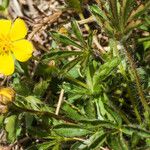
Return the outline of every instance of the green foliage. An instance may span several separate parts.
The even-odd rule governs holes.
[[[4,122],[6,124],[5,129],[8,134],[8,140],[12,142],[14,142],[17,137],[20,133],[21,129],[18,125],[17,115],[16,117],[16,115],[12,115],[8,117],[7,117]]]
[[[150,113],[149,108],[150,68],[148,62],[145,58],[149,58],[150,39],[149,35],[145,37],[141,37],[141,33],[149,33],[150,22],[148,17],[150,5],[150,1],[146,0],[139,4],[135,1],[131,0],[110,0],[93,2],[76,0],[66,0],[66,4],[74,10],[81,18],[82,10],[88,11],[90,15],[99,26],[98,28],[96,23],[90,24],[87,29],[87,24],[82,25],[81,21],[86,21],[90,18],[78,21],[74,19],[69,23],[70,27],[67,34],[54,31],[49,32],[52,39],[52,45],[50,50],[43,53],[40,57],[35,57],[36,65],[31,73],[27,64],[18,63],[16,73],[12,76],[11,85],[16,92],[15,100],[9,107],[9,112],[0,116],[0,127],[6,131],[8,142],[12,142],[26,136],[30,139],[23,145],[26,149],[33,150],[31,149],[45,150],[49,149],[56,150],[62,149],[81,150],[95,150],[107,148],[117,150],[143,149],[150,148],[149,140],[150,138]],[[95,46],[95,37],[97,34],[95,28],[100,32],[105,33],[108,39],[107,44],[108,51],[103,53]],[[87,30],[85,35],[83,30],[84,26]],[[59,115],[55,112],[59,107]],[[63,89],[65,93],[59,93]],[[58,101],[62,100],[61,105]],[[89,2],[89,5],[83,5]]]

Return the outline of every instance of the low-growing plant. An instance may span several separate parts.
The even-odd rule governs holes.
[[[72,19],[67,26],[58,31],[54,30],[49,31],[48,35],[52,38],[51,48],[48,52],[44,52],[41,56],[31,58],[36,62],[36,66],[34,70],[28,69],[29,63],[20,63],[16,62],[16,71],[13,75],[8,85],[13,88],[13,92],[9,92],[5,95],[6,89],[0,90],[0,103],[2,107],[6,106],[0,117],[0,122],[1,128],[5,130],[7,134],[8,143],[13,143],[16,141],[24,145],[25,149],[31,150],[33,149],[46,150],[50,149],[55,150],[63,149],[80,150],[97,150],[101,149],[126,150],[148,150],[150,147],[150,129],[149,84],[150,80],[149,75],[150,70],[149,63],[149,55],[150,43],[149,32],[150,24],[149,20],[150,4],[149,0],[139,2],[132,0],[95,0],[95,2],[88,3],[88,1],[74,0],[65,0],[69,10],[73,9],[74,13],[79,15],[80,20]],[[99,32],[104,33],[107,37],[107,49],[97,46]],[[145,32],[149,35],[145,37],[140,36]],[[8,99],[9,103],[4,103],[4,98]],[[84,12],[85,10],[89,12],[89,17]],[[82,30],[86,28],[86,33]],[[14,98],[14,91],[16,94]],[[21,143],[23,139],[25,142]]]

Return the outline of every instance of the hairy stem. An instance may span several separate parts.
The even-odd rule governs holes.
[[[144,93],[141,85],[140,78],[137,72],[136,67],[136,66],[129,51],[128,52],[128,48],[125,42],[124,45],[124,46],[127,57],[131,66],[131,70],[135,78],[135,81],[137,88],[140,99],[145,111],[149,113],[150,113],[150,110],[144,95]]]

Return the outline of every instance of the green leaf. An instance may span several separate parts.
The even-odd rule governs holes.
[[[122,150],[130,150],[128,149],[127,140],[126,142],[121,132],[119,135],[119,141],[122,148]]]
[[[17,92],[17,94],[21,95],[26,96],[30,94],[32,90],[32,87],[29,81],[28,80],[20,81],[20,79],[16,77],[17,78],[14,78],[12,85],[13,89]]]
[[[108,138],[108,143],[110,148],[111,146],[111,149],[116,150],[123,150],[122,147],[121,143],[120,145],[119,137],[116,133],[116,135],[112,135],[112,133]]]
[[[82,33],[78,24],[77,21],[75,21],[75,20],[71,22],[72,29],[77,38],[81,43],[82,44],[86,45],[85,41],[83,37]]]
[[[141,129],[137,127],[128,126],[124,125],[123,127],[122,125],[121,131],[126,134],[129,135],[131,135],[136,132],[138,136],[139,135],[141,137],[146,138],[150,138],[150,131],[149,131],[142,129]]]
[[[128,18],[128,17],[131,12],[132,7],[130,6],[132,6],[134,1],[132,0],[123,0],[122,2],[121,15],[124,26],[127,22],[126,22]]]
[[[87,116],[89,119],[95,119],[96,117],[96,113],[95,106],[92,100],[93,99],[88,99],[84,108]]]
[[[88,87],[91,91],[91,93],[95,92],[93,90],[93,76],[95,71],[92,63],[90,64],[89,64],[87,68],[86,77],[87,77],[86,80]]]
[[[86,140],[82,143],[79,143],[79,142],[72,146],[71,149],[72,150],[78,150],[76,149],[81,150],[94,150],[102,146],[103,142],[104,143],[106,139],[106,134],[103,133],[103,131],[99,131],[95,133],[94,133],[90,138]]]
[[[97,5],[93,5],[89,7],[89,9],[95,18],[95,19],[100,26],[106,30],[106,32],[107,32],[111,35],[112,35],[114,31],[111,23],[109,18],[108,17],[105,13],[105,11],[101,10]]]
[[[66,103],[64,103],[62,107],[62,109],[66,115],[67,116],[74,120],[80,120],[85,118],[85,115],[81,114],[78,110],[73,107],[72,107]]]
[[[57,142],[53,141],[51,142],[45,142],[41,144],[37,144],[36,146],[38,150],[47,150],[51,147],[57,144],[55,143]]]
[[[99,84],[100,81],[102,81],[108,77],[115,68],[119,65],[120,61],[120,59],[116,57],[111,60],[107,62],[100,66],[100,67],[95,73],[93,77],[93,83],[95,87]]]
[[[8,6],[9,4],[9,0],[2,0],[2,3],[0,5],[0,10],[4,11]]]
[[[39,83],[35,84],[33,92],[36,96],[40,98],[41,97],[43,96],[45,92],[49,85],[49,81],[47,81],[41,80]]]
[[[130,15],[128,19],[128,22],[130,22],[134,20],[135,19],[136,19],[142,15],[149,9],[150,5],[150,1],[148,0],[148,1],[139,5],[136,9],[137,10],[133,10]]]
[[[77,137],[84,136],[91,133],[91,131],[85,128],[82,127],[82,126],[67,124],[62,124],[54,126],[53,131],[54,129],[55,133],[59,135],[59,136],[72,137]]]
[[[109,0],[110,11],[112,15],[112,21],[115,27],[118,28],[119,22],[119,17],[117,3],[119,2],[116,0]]]
[[[74,56],[78,56],[79,54],[79,56],[84,53],[81,51],[64,51],[58,50],[60,51],[52,51],[49,53],[45,54],[42,58],[42,59],[45,63],[46,60],[47,62],[51,60],[54,60],[55,58],[55,60],[69,57]]]
[[[12,115],[12,116],[7,117],[4,122],[5,124],[5,129],[8,135],[8,140],[12,142],[14,142],[16,140],[17,134],[17,125],[16,127],[17,123],[17,116],[16,115]]]
[[[77,150],[79,147],[81,145],[86,146],[82,144],[84,143],[78,142],[77,142],[72,145],[71,146],[70,150]],[[88,149],[87,148],[87,150],[88,150]]]
[[[131,137],[131,145],[132,149],[135,148],[138,143],[140,139],[140,136],[135,132],[134,131]]]
[[[94,5],[90,6],[90,8],[91,12],[95,15],[97,15],[103,19],[103,20],[107,21],[108,19],[104,12],[104,11],[101,10],[98,6],[99,5]]]
[[[102,127],[110,129],[116,129],[117,127],[117,125],[109,121],[101,120],[93,120],[95,119],[90,120],[89,118],[89,120],[83,119],[85,120],[80,120],[80,122],[86,125],[88,125],[98,127]]]
[[[105,104],[105,106],[104,106],[108,113],[114,118],[116,124],[117,123],[119,126],[122,125],[122,120],[120,116],[118,116],[120,115],[116,113],[115,110],[112,109],[112,108]]]
[[[150,49],[150,41],[146,41],[142,44],[144,45],[144,50],[148,49],[149,47]]]
[[[80,49],[84,48],[78,44],[73,40],[68,37],[58,33],[54,31],[52,33],[51,31],[51,36],[57,41],[66,45],[71,45],[76,47]]]
[[[60,144],[55,144],[53,148],[51,149],[54,150],[60,150]]]
[[[91,32],[88,37],[87,44],[88,42],[88,47],[91,48],[92,48],[93,38],[94,33],[92,32]]]
[[[101,145],[105,142],[107,134],[108,133],[103,133],[103,131],[99,131],[97,132],[93,135],[87,140],[83,143],[89,146],[87,147],[90,149],[95,149],[101,147],[99,146],[103,146]]]
[[[62,74],[63,76],[63,74],[68,72],[69,71],[77,64],[81,62],[82,58],[83,57],[78,57],[74,59],[75,60],[70,61],[62,67],[60,74]]]

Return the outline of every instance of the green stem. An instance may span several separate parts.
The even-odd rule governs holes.
[[[131,91],[128,87],[128,92],[130,96],[130,99],[133,106],[134,111],[138,121],[139,121],[140,124],[141,122],[141,118],[140,114],[137,109],[134,101],[131,95]],[[113,55],[118,57],[119,59],[120,57],[119,51],[117,46],[118,44],[116,40],[114,40],[114,49],[113,53],[114,51]],[[128,83],[127,75],[126,77],[126,72],[123,66],[122,61],[119,66],[118,66],[121,73],[127,81]]]
[[[125,51],[131,67],[131,70],[135,78],[135,82],[137,87],[138,93],[142,104],[145,110],[146,113],[147,111],[150,115],[150,110],[144,95],[140,80],[139,76],[136,69],[136,66],[132,58],[132,55],[131,57],[129,50],[128,52],[128,48],[125,42],[124,45]]]
[[[131,90],[129,86],[127,86],[127,90],[129,94],[130,99],[133,106],[134,111],[137,119],[140,124],[142,123],[141,118],[141,117],[140,113],[139,113],[134,100],[134,96],[133,98],[132,95]],[[128,84],[129,84],[129,83],[128,82]]]
[[[51,112],[46,111],[42,111],[30,109],[29,108],[21,107],[17,105],[14,103],[12,103],[12,109],[18,111],[31,113],[37,115],[41,115],[46,116],[52,118],[53,118],[67,122],[71,123],[75,123],[75,121],[72,121],[74,120],[67,118],[62,117],[64,116],[57,115]]]

